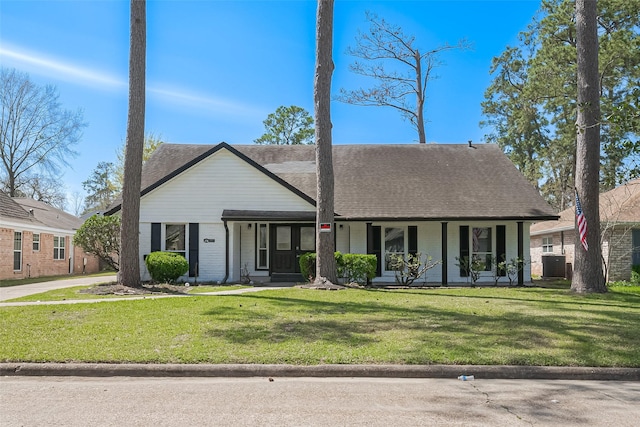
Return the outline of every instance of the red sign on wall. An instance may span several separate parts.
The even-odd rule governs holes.
[[[332,228],[331,223],[320,223],[320,232],[331,232]]]

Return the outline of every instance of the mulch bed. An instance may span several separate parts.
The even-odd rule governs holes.
[[[131,287],[120,285],[116,282],[111,282],[109,283],[99,284],[80,291],[80,293],[99,295],[150,295],[173,294],[187,294],[187,289],[183,286],[179,286],[167,284],[159,284],[143,283],[141,287]]]

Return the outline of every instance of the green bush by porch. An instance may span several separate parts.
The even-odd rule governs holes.
[[[377,259],[375,255],[353,254],[350,253],[344,254],[338,251],[335,254],[338,277],[344,278],[347,283],[352,282],[356,282],[363,285],[367,284],[369,280],[373,279],[376,273]],[[301,272],[304,278],[312,281],[315,275],[315,265],[316,253],[306,253],[301,256],[299,261]]]
[[[159,283],[172,283],[189,270],[189,265],[185,257],[177,253],[169,252],[152,252],[145,258],[145,263],[153,281]]]

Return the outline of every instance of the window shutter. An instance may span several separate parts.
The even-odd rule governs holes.
[[[189,223],[189,255],[188,259],[189,263],[189,277],[197,277],[198,273],[199,253],[199,223]]]
[[[460,245],[460,263],[462,264],[463,260],[470,261],[469,244],[469,226],[460,226],[459,247]],[[468,271],[464,268],[460,266],[460,277],[468,277]]]
[[[408,226],[408,253],[412,255],[415,255],[418,251],[418,235],[417,226]]]
[[[151,252],[161,251],[161,223],[152,223],[151,226]]]
[[[379,277],[381,276],[381,264],[382,258],[381,245],[382,247],[381,238],[381,226],[374,226],[373,227],[371,223],[367,223],[367,254],[373,254],[377,256],[376,276]]]
[[[506,226],[502,225],[498,225],[496,228],[496,256],[498,264],[506,260]],[[506,276],[506,272],[505,268],[498,268],[498,275],[502,277]]]

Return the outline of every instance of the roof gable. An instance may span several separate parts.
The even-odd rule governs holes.
[[[221,150],[227,150],[265,175],[314,206],[315,200],[275,174],[271,172],[225,142],[213,146],[209,145],[179,144],[171,144],[165,143],[160,145],[143,167],[141,185],[141,197],[161,186]],[[105,215],[110,215],[120,210],[122,202],[118,201]]]

